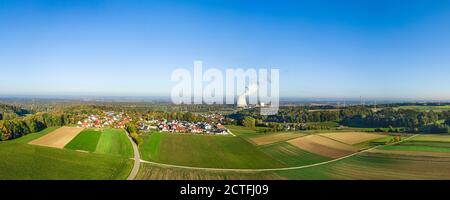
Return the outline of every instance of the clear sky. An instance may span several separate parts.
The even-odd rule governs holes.
[[[90,1],[38,1],[34,0],[24,1],[0,0],[0,65],[1,75],[0,94],[56,94],[111,95],[169,95],[174,83],[170,81],[171,72],[178,67],[193,69],[193,60],[202,60],[205,68],[280,68],[280,85],[281,97],[354,97],[436,99],[450,99],[450,1],[379,0],[331,1],[232,1],[126,1],[120,0]]]

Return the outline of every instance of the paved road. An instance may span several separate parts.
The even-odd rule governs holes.
[[[366,152],[370,151],[376,148],[384,146],[397,144],[408,140],[413,138],[417,136],[417,134],[414,135],[409,137],[401,141],[385,145],[378,145],[374,147],[354,153],[346,156],[327,161],[313,164],[300,166],[292,167],[281,168],[261,169],[236,169],[214,168],[210,168],[194,167],[175,165],[158,163],[149,161],[141,160],[142,161],[140,162],[147,163],[159,166],[168,167],[187,169],[199,170],[216,171],[222,171],[243,172],[255,172],[276,171],[282,171],[287,170],[300,169],[312,167],[326,164],[331,163],[357,155]]]
[[[140,164],[141,158],[140,160],[140,155],[138,147],[131,137],[130,136],[128,132],[126,130],[126,132],[131,143],[133,148],[134,156],[134,165],[132,169],[132,170],[127,178],[127,180],[134,180],[140,168]]]

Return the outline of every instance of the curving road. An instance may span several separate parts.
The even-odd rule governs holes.
[[[389,144],[382,145],[378,145],[368,149],[364,150],[342,157],[327,161],[313,164],[300,166],[292,167],[279,168],[263,169],[236,169],[214,168],[210,168],[194,167],[175,165],[159,163],[149,161],[141,160],[140,161],[140,162],[147,163],[159,166],[186,169],[198,170],[217,171],[222,171],[243,172],[255,172],[276,171],[282,171],[287,170],[300,169],[312,167],[326,164],[335,162],[344,159],[351,157],[355,155],[370,151],[376,148],[384,146],[397,144],[408,140],[413,138],[417,136],[417,134],[415,134],[401,141]]]
[[[132,145],[134,154],[134,165],[128,177],[127,176],[127,180],[134,180],[137,175],[138,172],[140,168],[140,164],[141,162],[139,150],[137,145],[130,136],[130,134],[125,130],[130,141]]]

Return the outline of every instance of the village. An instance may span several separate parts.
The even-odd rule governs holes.
[[[155,120],[143,121],[137,124],[140,131],[144,131],[157,130],[161,132],[182,133],[204,134],[221,135],[225,135],[230,134],[228,129],[220,123],[213,124],[215,123],[201,122],[192,122],[176,120],[168,120],[164,119],[162,120]]]
[[[202,116],[214,122],[193,122],[178,120],[157,119],[149,120],[145,120],[141,118],[137,124],[140,131],[147,132],[152,130],[156,130],[160,132],[175,133],[183,133],[204,134],[221,135],[225,135],[229,134],[229,130],[221,123],[223,120],[223,116],[214,114],[206,114]],[[106,127],[121,128],[125,128],[125,124],[132,121],[132,118],[125,113],[121,112],[117,113],[112,111],[105,111],[101,114],[91,114],[86,118],[82,120],[77,122],[77,127],[88,128],[102,128]]]
[[[89,115],[86,119],[79,121],[78,121],[77,125],[78,127],[89,128],[99,128],[108,127],[121,128],[125,128],[125,124],[133,120],[126,114],[122,112],[118,113],[112,111],[108,111],[108,112],[104,111],[103,115],[97,115],[93,114]]]

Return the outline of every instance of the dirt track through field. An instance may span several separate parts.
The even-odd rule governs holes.
[[[74,138],[83,130],[83,128],[69,127],[62,127],[50,133],[30,142],[29,144],[56,148],[60,148],[61,149]]]

